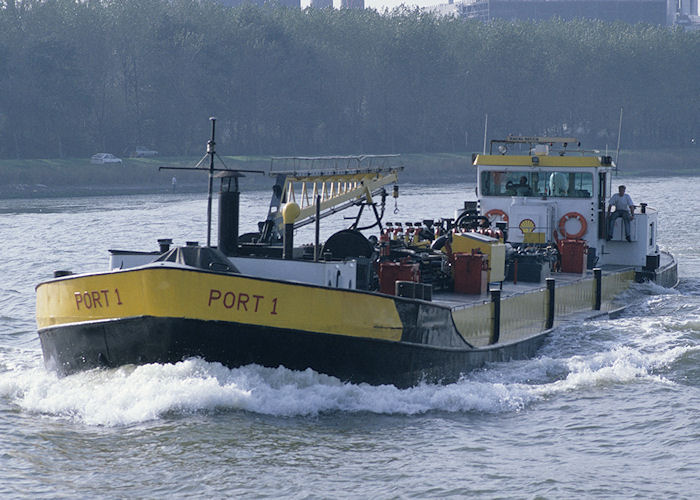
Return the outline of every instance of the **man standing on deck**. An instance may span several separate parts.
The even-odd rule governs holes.
[[[608,223],[607,241],[611,240],[613,235],[614,225],[617,218],[622,218],[627,242],[631,242],[630,233],[630,221],[634,216],[634,209],[635,207],[631,198],[628,194],[625,193],[626,187],[620,184],[618,193],[615,193],[609,200],[607,213]],[[615,205],[615,212],[611,213],[611,208]]]

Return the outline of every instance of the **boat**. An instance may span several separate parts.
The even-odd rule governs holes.
[[[491,141],[491,151],[472,156],[477,175],[477,201],[467,201],[449,218],[398,223],[383,222],[386,202],[397,195],[400,165],[391,165],[396,156],[309,157],[280,159],[292,168],[270,168],[274,183],[268,215],[253,233],[239,234],[239,180],[243,171],[215,167],[215,119],[206,154],[209,178],[207,243],[187,242],[181,246],[163,238],[155,250],[111,250],[109,270],[97,272],[60,271],[36,288],[36,319],[45,365],[64,376],[81,370],[151,363],[173,363],[195,356],[233,368],[251,364],[299,370],[312,369],[347,382],[408,387],[421,383],[449,383],[486,363],[533,357],[553,328],[563,321],[618,313],[624,305],[615,299],[635,281],[653,281],[668,288],[678,283],[675,257],[658,249],[658,212],[644,203],[632,221],[632,242],[623,240],[618,220],[611,241],[606,240],[606,202],[610,195],[615,164],[610,157],[582,150],[576,138],[516,137]],[[359,206],[354,222],[320,243],[320,222],[329,214]],[[219,180],[218,245],[211,244],[212,185]],[[312,244],[296,245],[295,230],[314,223],[316,238]],[[371,225],[360,227],[362,210],[374,217]]]

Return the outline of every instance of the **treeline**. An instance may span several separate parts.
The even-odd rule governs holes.
[[[382,14],[372,10],[292,9],[246,6],[232,9],[208,0],[0,0],[0,158],[81,157],[100,151],[124,154],[138,145],[152,147],[167,155],[199,155],[209,134],[208,116],[217,115],[218,149],[225,154],[306,154],[455,151],[481,150],[485,117],[488,113],[489,137],[500,137],[509,133],[578,136],[590,147],[616,146],[620,107],[624,107],[623,146],[629,148],[689,147],[693,138],[700,141],[700,33],[643,25],[609,24],[595,21],[501,22],[486,23],[439,17],[403,8]]]

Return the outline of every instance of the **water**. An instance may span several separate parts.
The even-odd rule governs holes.
[[[152,365],[86,372],[60,379],[44,369],[34,322],[34,286],[57,269],[86,270],[107,269],[107,248],[155,250],[157,237],[206,242],[206,197],[176,194],[37,200],[0,200],[3,274],[0,289],[0,496],[24,498],[99,497],[103,498],[224,497],[326,497],[640,498],[694,498],[700,488],[700,271],[698,200],[692,188],[695,178],[625,180],[633,200],[661,209],[659,241],[679,258],[680,287],[675,291],[648,284],[636,286],[626,294],[631,306],[620,319],[565,325],[555,330],[536,359],[491,365],[448,386],[424,385],[405,390],[346,384],[320,374],[250,366],[232,370],[194,358],[175,365]],[[451,215],[464,199],[473,199],[473,184],[423,187],[403,186],[397,215],[391,199],[386,220],[413,220]],[[243,230],[252,231],[265,213],[267,191],[242,195]],[[314,228],[308,227],[297,238],[312,241]]]

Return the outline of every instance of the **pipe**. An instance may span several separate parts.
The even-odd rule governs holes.
[[[163,239],[158,239],[157,241],[159,245],[159,251],[162,253],[168,252],[173,242],[173,240],[169,238],[161,238]]]
[[[283,260],[293,260],[293,236],[294,230],[293,223],[284,223],[284,233],[283,238],[284,242],[283,247]]]
[[[295,202],[290,202],[285,204],[282,210],[282,215],[284,224],[283,247],[283,259],[288,260],[293,260],[294,228],[294,222],[300,213],[300,208]]]

